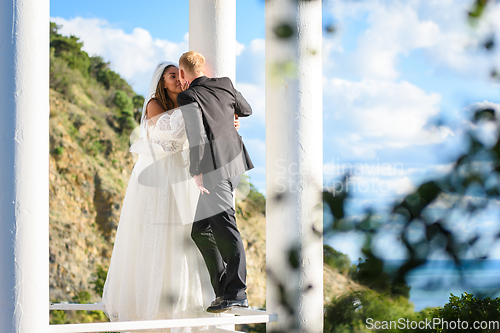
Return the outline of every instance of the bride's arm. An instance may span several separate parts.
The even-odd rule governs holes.
[[[160,117],[166,112],[158,102],[158,101],[154,100],[150,100],[147,105],[146,108],[146,120],[148,127],[148,128],[155,125]]]
[[[147,119],[154,119],[159,115],[165,112],[160,104],[155,100],[150,100],[147,105],[146,109],[146,113]]]

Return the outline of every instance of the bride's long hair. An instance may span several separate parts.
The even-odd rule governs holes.
[[[163,78],[166,70],[171,67],[175,67],[178,68],[178,65],[172,62],[166,61],[162,61],[155,67],[149,86],[147,94],[145,100],[143,104],[140,128],[140,134],[139,138],[144,138],[147,136],[147,132],[148,124],[146,111],[149,103],[152,99],[156,100],[166,112],[174,107],[174,103],[167,94],[167,90],[163,87],[165,82]]]
[[[167,89],[164,86],[164,75],[167,70],[172,67],[178,68],[174,65],[168,65],[163,71],[159,79],[154,96],[150,99],[152,100],[156,100],[162,107],[165,111],[167,111],[174,108],[174,103],[167,93]]]

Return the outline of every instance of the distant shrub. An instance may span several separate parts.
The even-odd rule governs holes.
[[[125,91],[131,95],[133,91],[129,84],[117,73],[109,68],[110,64],[109,62],[105,62],[100,56],[95,56],[90,58],[90,62],[89,66],[88,71],[91,77],[95,78],[97,82],[101,83],[108,90],[112,88]]]
[[[404,332],[431,332],[430,330],[420,329],[416,330],[408,327],[397,326],[399,318],[404,318],[405,320],[418,322],[419,321],[431,320],[431,315],[425,310],[415,313],[413,308],[413,304],[407,299],[401,296],[393,298],[386,295],[382,295],[373,290],[368,289],[363,291],[352,293],[335,300],[331,303],[325,306],[324,327],[324,333],[365,332],[385,332],[389,333]],[[369,325],[376,321],[383,322],[393,322],[392,327],[377,330]]]
[[[118,90],[115,94],[113,102],[121,111],[121,116],[117,119],[120,126],[121,131],[129,132],[137,126],[137,123],[134,118],[134,114],[133,110],[134,106],[133,100],[122,90]]]
[[[500,315],[500,298],[493,299],[487,298],[481,299],[473,297],[473,294],[464,293],[460,297],[450,294],[449,302],[442,308],[434,309],[432,313],[432,317],[441,319],[439,327],[436,330],[436,332],[453,332],[457,331],[458,327],[452,327],[448,323],[466,322],[460,328],[464,328],[466,324],[469,328],[461,331],[468,332],[476,331],[487,332],[499,332],[500,327],[492,325],[496,322],[497,326]],[[482,322],[487,325],[479,329],[473,330],[474,322]],[[447,321],[448,325],[444,324],[442,323]]]
[[[127,114],[124,114],[123,116],[118,119],[119,124],[122,131],[127,133],[131,131],[138,126],[137,121],[136,123],[135,118]]]
[[[113,101],[114,104],[120,109],[122,113],[126,113],[127,115],[132,116],[133,115],[133,111],[134,105],[132,100],[124,91],[120,90],[117,90],[115,94]]]
[[[60,146],[61,147],[58,147],[54,149],[54,153],[58,156],[59,156],[63,155],[64,151],[64,147]]]
[[[69,316],[69,322],[74,323],[85,323],[102,322],[109,321],[105,314],[101,311],[89,311],[79,310],[75,311],[75,315]],[[85,290],[80,290],[73,298],[73,302],[80,304],[88,304],[93,303],[92,295],[89,291]]]
[[[406,298],[409,298],[409,294],[411,287],[405,282],[397,282],[393,281],[389,274],[384,271],[383,261],[375,258],[369,258],[365,260],[360,260],[357,266],[357,270],[351,271],[350,275],[353,280],[357,282],[381,293],[385,293],[394,296],[400,295]]]
[[[90,57],[86,52],[82,50],[83,44],[77,36],[63,36],[58,32],[61,27],[52,22],[50,24],[50,39],[51,55],[50,60],[51,72],[50,70],[51,78],[50,86],[57,91],[67,95],[68,88],[73,84],[84,86],[89,90],[88,95],[100,100],[104,99],[100,91],[101,90],[91,86],[96,84],[114,93],[115,89],[124,91],[130,96],[136,95],[131,87],[120,75],[109,68],[109,63],[104,61],[101,57]]]
[[[86,52],[81,50],[83,46],[83,42],[80,42],[78,37],[74,36],[65,37],[58,33],[59,26],[52,22],[50,24],[50,46],[53,51],[55,56],[64,59],[72,69],[77,69],[84,77],[88,77],[88,70],[90,63],[90,58]]]
[[[144,96],[140,95],[136,95],[132,98],[133,104],[135,109],[141,109],[141,111],[145,100]]]
[[[328,266],[339,271],[341,273],[346,275],[349,271],[351,266],[351,262],[348,255],[342,253],[337,251],[330,246],[325,244],[323,249],[324,263]]]
[[[62,310],[52,310],[50,314],[50,324],[66,324],[70,323],[68,319],[67,318],[66,312]]]
[[[70,89],[72,85],[77,85],[84,86],[84,79],[81,73],[77,70],[70,68],[67,62],[62,58],[56,57],[52,51],[50,58],[50,78],[49,83],[51,88],[59,92],[64,95],[66,95],[68,99],[71,99],[70,94]]]
[[[102,295],[105,282],[107,277],[108,269],[100,265],[96,265],[96,270],[92,275],[93,280],[89,283],[93,285],[93,291],[98,295]]]
[[[247,199],[251,200],[262,214],[265,214],[266,203],[266,199],[264,195],[258,191],[256,187],[251,183],[250,184],[250,191],[248,194]]]
[[[133,102],[135,111],[133,116],[136,122],[140,123],[142,114],[142,110],[145,99],[144,96],[140,95],[135,95],[132,100]]]
[[[102,143],[100,140],[99,140],[93,139],[95,140],[90,141],[88,145],[87,146],[87,151],[93,156],[97,156],[95,155],[101,154],[105,152],[106,148]]]
[[[85,290],[81,290],[73,297],[73,301],[76,303],[83,304],[87,304],[91,302],[92,298],[92,297],[89,291]]]

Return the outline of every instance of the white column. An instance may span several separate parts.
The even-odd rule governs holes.
[[[236,63],[236,0],[189,0],[189,49],[201,53],[206,59],[206,75],[210,77],[218,77],[225,76],[230,78],[235,83]]]
[[[189,0],[189,49],[200,53],[206,58],[205,74],[209,77],[229,77],[235,85],[236,79],[236,0]],[[226,325],[220,327],[229,330],[235,330],[235,325]],[[208,285],[203,288],[212,288]]]
[[[267,329],[277,329],[281,331],[318,333],[323,331],[323,242],[321,234],[322,224],[321,192],[322,188],[322,73],[322,24],[321,1],[287,0],[266,1],[266,190],[267,196],[266,217],[267,271],[267,312],[278,313],[278,322],[269,324]],[[278,38],[274,28],[286,22],[292,28],[293,34],[290,38]],[[291,316],[280,300],[279,283],[284,287],[295,314]],[[289,253],[294,247],[302,251],[298,269],[293,269],[290,264]]]
[[[49,192],[49,167],[48,163],[49,153],[49,0],[2,0],[0,4],[0,333],[23,332],[43,333],[48,332],[49,314]]]

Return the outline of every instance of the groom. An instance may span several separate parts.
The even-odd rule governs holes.
[[[246,288],[246,262],[243,244],[236,224],[233,194],[243,173],[254,167],[242,141],[234,126],[234,116],[245,117],[251,115],[252,111],[250,105],[234,87],[229,78],[209,78],[204,75],[205,59],[201,54],[191,51],[182,55],[179,60],[179,75],[182,86],[190,88],[178,94],[177,99],[184,118],[190,149],[190,172],[201,192],[191,233],[192,238],[201,252],[207,266],[216,298],[207,309],[208,312],[221,312],[234,307],[248,307]]]

